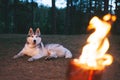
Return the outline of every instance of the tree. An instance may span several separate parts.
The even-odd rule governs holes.
[[[65,34],[71,34],[73,29],[72,30],[73,24],[72,22],[74,21],[72,21],[73,19],[73,12],[74,14],[73,8],[74,10],[73,5],[73,1],[71,0],[67,0],[67,4],[66,13],[66,17],[65,30]]]
[[[9,29],[9,0],[2,0],[3,6],[3,14],[5,26],[4,27],[4,32],[7,33],[8,33]]]
[[[56,12],[55,1],[57,0],[52,0],[52,14],[51,18],[52,22],[52,26],[53,30],[52,33],[56,34],[57,33],[56,22]]]
[[[33,17],[34,19],[33,15],[34,17],[33,10],[35,8],[37,7],[37,3],[33,2],[29,3],[27,1],[25,2],[21,1],[21,2],[18,0],[14,0],[14,5],[13,3],[14,12],[13,10],[14,14],[13,12],[14,18],[15,29],[14,32],[15,30],[17,34],[18,32],[21,33],[26,33],[26,31],[27,31],[29,27],[33,27],[33,19],[34,21]],[[33,6],[33,9],[32,8]]]
[[[108,12],[109,0],[104,0],[104,12],[107,13],[108,13]]]
[[[115,3],[116,8],[115,9],[116,14],[119,14],[120,10],[120,6],[119,3],[120,5],[120,0],[116,0]]]
[[[33,29],[34,25],[34,4],[33,0],[31,0],[31,10],[32,18],[31,16],[32,20],[31,18],[32,22],[31,20],[32,24],[31,26],[32,26]]]

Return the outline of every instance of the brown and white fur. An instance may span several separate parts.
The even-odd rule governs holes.
[[[27,55],[28,56],[32,56],[27,60],[30,61],[31,61],[39,59],[43,57],[47,57],[44,59],[51,58],[55,58],[59,57],[72,58],[72,53],[66,48],[59,44],[47,44],[45,47],[43,44],[41,40],[42,40],[40,36],[41,35],[40,30],[41,29],[37,28],[35,33],[34,33],[32,28],[31,27],[28,33],[27,41],[24,47],[18,54],[13,57],[15,59],[22,56]]]

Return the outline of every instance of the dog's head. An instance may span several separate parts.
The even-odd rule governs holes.
[[[34,46],[39,45],[41,43],[41,39],[40,34],[41,36],[40,29],[38,27],[35,32],[34,32],[32,28],[30,28],[28,34],[27,40],[27,44],[30,44]]]

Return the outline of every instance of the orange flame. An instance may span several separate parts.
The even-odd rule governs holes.
[[[94,69],[102,69],[106,66],[111,64],[113,60],[113,57],[109,54],[105,54],[107,51],[109,47],[109,42],[107,36],[110,31],[112,23],[113,22],[116,20],[116,16],[115,16],[108,14],[104,16],[103,19],[104,20],[102,20],[97,17],[96,16],[91,19],[88,27],[89,31],[91,29],[95,29],[95,31],[89,36],[87,40],[87,44],[83,47],[81,56],[79,58],[79,63],[84,64],[82,65],[87,65],[87,69],[88,67],[92,67]],[[85,66],[84,67],[85,69]]]

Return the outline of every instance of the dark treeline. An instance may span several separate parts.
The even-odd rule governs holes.
[[[30,2],[27,0],[0,0],[0,33],[27,33],[29,28],[31,27],[34,29],[36,29],[36,27],[39,27],[43,35],[44,34],[81,34],[86,33],[86,29],[88,25],[90,19],[95,15],[101,17],[106,14],[109,13],[114,14],[117,16],[117,20],[114,24],[112,29],[112,33],[116,34],[120,34],[120,29],[119,24],[120,26],[120,0],[115,0],[115,7],[113,11],[113,9],[112,0],[66,0],[67,4],[66,3],[67,7],[63,9],[60,9],[56,8],[55,2],[57,1],[53,0],[52,1],[52,7],[46,7],[43,5],[38,6],[38,3],[35,2],[35,0],[31,0]],[[110,3],[112,4],[109,4]]]

